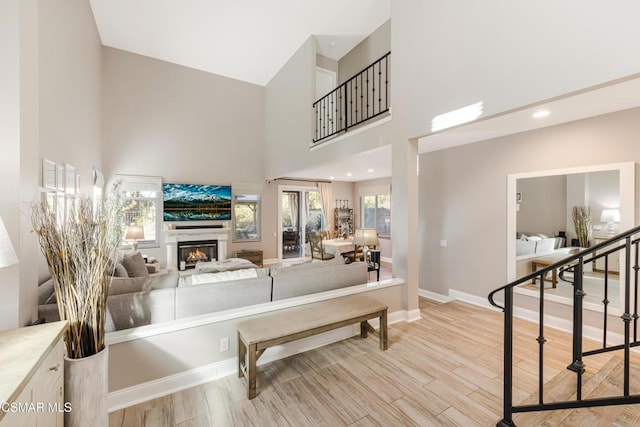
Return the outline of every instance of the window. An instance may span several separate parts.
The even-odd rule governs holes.
[[[260,209],[262,190],[262,184],[240,183],[232,183],[233,201],[233,242],[254,241],[261,241],[261,214]]]
[[[390,194],[378,194],[380,195],[362,196],[361,200],[362,212],[362,226],[365,228],[375,228],[381,237],[390,237],[391,213]]]
[[[156,244],[158,240],[157,232],[159,228],[157,225],[158,219],[162,217],[159,213],[162,207],[161,194],[162,183],[161,178],[157,177],[136,176],[124,175],[116,175],[116,179],[119,183],[123,206],[121,223],[123,228],[123,236],[126,227],[131,225],[142,226],[144,231],[144,239],[138,242],[140,247],[148,246]]]

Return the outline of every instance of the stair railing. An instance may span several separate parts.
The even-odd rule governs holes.
[[[637,334],[638,322],[639,254],[640,238],[633,239],[634,235],[640,233],[640,227],[636,227],[601,243],[580,251],[542,269],[520,278],[491,292],[488,297],[490,303],[504,312],[503,418],[497,423],[497,427],[514,426],[513,414],[518,413],[562,409],[640,403],[640,394],[631,395],[629,391],[630,365],[630,348],[640,345]],[[544,347],[546,340],[544,336],[545,282],[546,274],[558,270],[560,279],[566,281],[565,273],[573,272],[572,360],[567,369],[576,373],[576,400],[545,403],[544,396]],[[538,404],[513,405],[513,377],[514,287],[539,279],[539,311],[538,316],[539,334],[536,340],[538,344]],[[585,368],[583,357],[617,350],[624,350],[624,380],[622,396],[586,399],[582,399],[582,378]],[[585,294],[583,284],[585,264],[591,264],[595,266],[598,259],[604,259],[603,335],[601,348],[589,351],[583,351],[583,306]],[[610,257],[619,252],[624,252],[625,261],[624,288],[624,312],[621,318],[624,323],[624,345],[608,345],[607,340],[609,289]],[[504,291],[504,307],[498,304],[494,297]],[[633,295],[631,285],[631,269],[633,269]],[[633,296],[633,315],[630,311]],[[633,321],[633,339],[631,335],[631,325]],[[634,265],[630,264],[634,252]]]
[[[313,138],[313,144],[317,143],[384,114],[390,110],[390,52],[389,52],[318,100],[313,104],[315,124],[315,134]]]

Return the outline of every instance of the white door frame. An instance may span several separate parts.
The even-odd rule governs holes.
[[[309,191],[319,191],[318,187],[306,186],[284,185],[278,185],[278,237],[277,235],[278,250],[277,254],[279,260],[283,260],[283,241],[282,212],[282,196],[285,191],[294,191],[302,193]],[[301,232],[301,245],[302,257],[298,258],[287,258],[287,260],[295,260],[304,258],[304,249],[306,245],[305,234],[302,230],[306,229],[306,218],[302,218],[301,213],[302,210],[299,210],[299,228]],[[300,201],[302,204],[302,197]]]

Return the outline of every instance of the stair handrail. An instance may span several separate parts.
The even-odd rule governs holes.
[[[489,303],[493,306],[503,311],[506,309],[494,301],[494,297],[497,293],[517,286],[521,284],[532,280],[536,277],[543,275],[554,270],[562,267],[572,262],[585,257],[591,254],[592,257],[583,261],[585,263],[595,262],[595,260],[610,254],[620,249],[616,247],[608,251],[593,255],[594,253],[603,248],[610,246],[615,243],[624,240],[632,235],[640,233],[640,225],[627,231],[595,245],[584,249],[574,254],[570,254],[565,258],[555,263],[513,281],[505,285],[490,292],[488,296]]]
[[[490,304],[504,312],[503,409],[503,419],[496,423],[497,427],[515,427],[512,417],[514,412],[524,412],[597,406],[640,403],[640,394],[632,395],[629,392],[630,362],[629,350],[632,345],[639,345],[634,327],[634,343],[630,343],[630,323],[638,321],[637,301],[639,289],[638,285],[640,238],[632,239],[633,235],[640,233],[640,225],[595,245],[571,254],[559,261],[509,283],[492,291],[488,296]],[[544,336],[544,278],[547,273],[556,269],[560,270],[560,279],[565,271],[574,272],[572,284],[574,288],[573,305],[573,348],[572,363],[566,368],[576,373],[576,400],[552,403],[544,403],[543,391],[544,385],[543,351],[546,340]],[[584,353],[583,348],[582,314],[584,293],[583,288],[584,265],[605,257],[605,319],[607,314],[606,307],[606,286],[608,274],[608,256],[619,251],[625,251],[625,305],[623,314],[625,343],[621,346],[606,347],[606,324],[605,322],[604,349]],[[513,377],[514,287],[540,276],[539,335],[537,339],[539,346],[539,357],[538,368],[539,372],[538,405],[527,405],[513,406]],[[582,400],[582,378],[585,368],[582,358],[588,354],[615,350],[619,347],[624,350],[624,395],[620,397],[608,397]],[[630,295],[631,251],[635,245],[635,296],[636,300],[633,317],[630,313]],[[495,302],[494,296],[504,290],[504,307]],[[601,253],[596,252],[605,248]]]

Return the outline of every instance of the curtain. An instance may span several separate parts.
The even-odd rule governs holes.
[[[320,193],[322,205],[323,213],[325,220],[326,226],[326,230],[330,232],[333,231],[333,215],[330,214],[333,212],[332,205],[332,183],[318,183],[318,188]]]
[[[292,227],[299,232],[298,227],[298,220],[299,216],[298,209],[298,193],[294,192],[287,193],[291,215]]]

